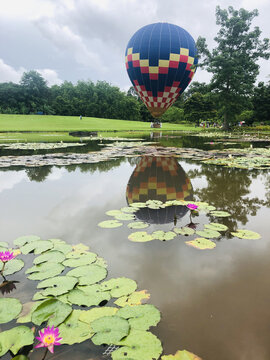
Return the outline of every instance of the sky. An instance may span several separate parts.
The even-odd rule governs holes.
[[[168,22],[181,26],[189,32],[196,41],[199,36],[204,36],[210,49],[215,45],[214,38],[218,30],[215,21],[215,9],[218,4],[222,9],[232,5],[235,9],[244,8],[248,10],[259,9],[259,15],[253,22],[254,26],[259,26],[262,32],[262,37],[270,37],[270,24],[269,20],[270,6],[270,0],[233,0],[229,2],[225,0],[191,0],[60,0],[0,0],[0,82],[10,82],[18,83],[24,71],[37,70],[47,81],[48,85],[59,84],[66,80],[75,83],[79,80],[90,81],[104,80],[125,90],[129,88],[131,84],[125,69],[124,56],[127,44],[132,35],[141,27],[148,24],[158,22]],[[257,80],[266,82],[270,80],[270,61],[260,60],[260,74]],[[199,69],[193,80],[201,82],[208,82],[211,77],[207,72]]]

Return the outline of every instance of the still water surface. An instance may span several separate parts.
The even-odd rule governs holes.
[[[208,202],[219,210],[229,211],[233,217],[216,219],[229,226],[230,231],[243,228],[259,232],[262,236],[262,240],[244,240],[233,238],[227,233],[219,240],[214,250],[200,251],[187,246],[182,238],[178,237],[168,242],[154,241],[147,243],[133,243],[127,239],[131,232],[126,225],[116,229],[101,229],[96,224],[109,218],[104,212],[127,206],[126,191],[130,178],[139,160],[131,158],[99,164],[62,167],[49,167],[0,171],[0,215],[1,241],[12,241],[21,235],[36,234],[43,238],[61,238],[71,244],[82,242],[108,261],[109,277],[127,276],[137,281],[139,290],[146,289],[151,293],[150,303],[158,307],[162,315],[162,319],[158,326],[152,330],[162,341],[165,354],[173,354],[179,349],[186,349],[207,360],[242,360],[247,359],[270,360],[270,280],[270,243],[269,232],[270,210],[270,175],[265,172],[229,169],[192,162],[178,161],[193,189],[193,200]],[[94,346],[88,341],[69,350],[68,346],[60,346],[53,358],[80,359],[102,359],[102,349]],[[25,302],[31,299],[32,282],[25,285],[21,282],[12,296],[18,296]],[[169,230],[174,226],[172,221],[163,225],[153,223],[146,231],[151,232],[158,229]],[[178,216],[177,226],[183,226],[189,223],[189,213]],[[194,219],[200,229],[209,219],[205,214]],[[33,359],[39,358],[33,354]]]

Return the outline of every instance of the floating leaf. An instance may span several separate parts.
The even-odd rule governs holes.
[[[131,233],[128,237],[128,239],[134,242],[146,242],[154,240],[154,239],[151,235],[146,232],[142,231],[138,231],[138,232]]]
[[[235,232],[231,232],[232,235],[239,238],[244,239],[256,240],[261,238],[260,234],[257,233],[253,231],[242,229],[237,229],[237,231]]]
[[[149,224],[148,224],[144,222],[139,221],[137,222],[129,223],[127,226],[131,229],[141,229],[149,227]]]
[[[52,278],[44,280],[37,285],[37,288],[44,288],[46,289],[41,292],[43,296],[50,296],[48,295],[54,296],[58,296],[68,292],[68,291],[72,290],[77,283],[78,279],[74,277],[68,276],[57,276]]]
[[[61,339],[61,344],[67,344],[72,345],[76,343],[80,343],[86,340],[91,338],[94,334],[94,333],[91,328],[88,324],[79,320],[80,315],[84,311],[78,310],[73,310],[72,312],[67,318],[59,327],[59,332],[61,336],[62,340]]]
[[[60,274],[65,268],[62,264],[46,262],[47,263],[42,263],[34,266],[30,268],[26,271],[26,274],[30,274],[27,279],[34,280],[42,280],[56,276]]]
[[[122,213],[117,215],[116,214],[115,219],[123,221],[127,221],[135,219],[135,215],[130,213]]]
[[[107,265],[108,267],[106,260],[101,257],[97,257],[96,262],[95,260],[95,264],[101,266],[105,268],[107,268]]]
[[[110,316],[115,315],[115,313],[119,310],[115,307],[103,307],[99,308],[94,308],[89,310],[83,311],[81,311],[79,318],[80,321],[90,324],[95,320],[102,317],[106,316]]]
[[[157,231],[155,231],[151,234],[154,240],[155,239],[162,241],[167,241],[171,240],[176,237],[176,234],[174,232],[170,231],[166,232],[159,230]]]
[[[81,255],[77,258],[73,259],[68,259],[63,262],[63,265],[69,267],[76,267],[81,266],[88,265],[95,262],[97,256],[95,253],[89,252],[90,253],[79,254]]]
[[[10,245],[6,242],[4,242],[0,241],[0,247],[3,248],[8,248],[9,246]]]
[[[9,322],[18,316],[22,309],[22,305],[20,301],[18,299],[12,298],[0,298],[0,324]]]
[[[161,360],[203,360],[196,355],[192,353],[187,351],[188,350],[181,350],[183,351],[178,350],[175,355],[165,355],[161,357]]]
[[[40,305],[42,301],[38,301],[40,302],[30,302],[23,304],[23,306],[22,311],[21,311],[17,320],[17,323],[26,323],[31,322],[31,319],[33,311]]]
[[[34,259],[33,262],[36,265],[46,262],[50,262],[61,263],[65,260],[65,256],[62,252],[55,250],[49,250],[51,251],[47,251]]]
[[[80,254],[86,253],[89,249],[89,246],[87,246],[81,243],[77,244],[72,246],[73,250],[73,252],[76,252]]]
[[[68,276],[72,276],[78,278],[79,278],[79,284],[82,285],[91,285],[96,283],[106,278],[107,274],[107,270],[103,267],[95,264],[89,264],[91,265],[80,266],[76,268],[69,271],[66,275]]]
[[[136,211],[139,209],[132,207],[123,207],[122,209],[121,207],[121,212],[132,213],[138,212]]]
[[[162,352],[162,346],[160,340],[156,336],[151,333],[146,331],[136,330],[131,329],[129,335],[124,339],[118,342],[117,345],[121,346],[120,348],[112,352],[111,356],[113,360],[121,360],[125,359],[132,360],[149,360],[158,359]]]
[[[7,262],[5,266],[3,274],[4,274],[4,276],[10,275],[15,273],[21,270],[24,266],[24,261],[20,259],[16,259],[16,258]]]
[[[221,236],[221,234],[217,231],[209,229],[206,229],[202,230],[197,230],[196,233],[198,235],[205,238],[217,238]]]
[[[143,330],[148,330],[151,326],[155,326],[160,320],[160,312],[155,306],[148,304],[144,304],[146,305],[140,305],[130,306],[128,305],[118,310],[117,314],[115,315],[122,317],[126,319],[128,319],[130,326],[132,329]]]
[[[56,299],[49,299],[44,301],[33,311],[31,319],[33,323],[37,325],[41,325],[43,322],[48,321],[48,325],[51,326],[57,326],[63,322],[71,312],[73,308],[69,305],[64,303]]]
[[[31,242],[26,244],[20,248],[20,249],[23,254],[27,254],[33,251],[34,251],[35,254],[41,254],[41,253],[51,249],[54,247],[53,243],[49,241],[43,240],[38,240],[40,241]]]
[[[0,356],[2,356],[8,352],[9,351],[10,351],[14,354],[18,354],[17,353],[23,346],[32,345],[34,341],[34,335],[30,328],[23,326],[19,326],[13,328],[9,330],[4,331],[0,333]]]
[[[29,360],[29,358],[27,356],[23,355],[18,355],[13,358],[11,359],[14,360]]]
[[[14,240],[14,244],[18,246],[19,246],[19,247],[31,242],[35,242],[40,240],[40,237],[32,235],[28,235],[30,236],[23,236],[18,238]]]
[[[105,220],[107,221],[103,221],[98,224],[99,227],[104,228],[116,228],[122,226],[123,224],[117,220]]]
[[[216,244],[212,241],[208,239],[202,238],[197,238],[194,240],[184,242],[186,243],[186,244],[201,250],[210,249],[212,249],[216,247]]]
[[[115,344],[123,338],[128,335],[130,327],[128,321],[122,318],[115,316],[106,316],[95,320],[90,324],[95,334],[92,338],[92,342],[96,345],[108,344]]]
[[[53,240],[59,240],[57,239],[50,239],[51,243],[52,241],[54,245],[53,249],[61,252],[64,254],[66,254],[72,251],[72,246],[63,242],[60,240],[56,242],[53,242]]]
[[[196,231],[191,228],[187,227],[177,228],[176,226],[173,230],[175,233],[180,235],[187,236],[193,235],[195,232]]]
[[[210,215],[218,217],[228,217],[232,215],[228,212],[224,211],[212,211],[211,210]]]
[[[141,202],[138,202],[130,204],[131,207],[138,208],[143,208],[147,207],[146,203]]]
[[[217,223],[212,223],[204,225],[204,227],[211,230],[220,231],[224,231],[228,230],[228,227],[226,225]]]
[[[133,293],[137,288],[137,283],[133,280],[128,278],[122,277],[120,278],[114,278],[109,280],[102,283],[101,284],[101,288],[105,291],[110,291],[111,297],[119,297]]]
[[[114,216],[113,217],[117,215],[121,215],[123,212],[120,210],[110,210],[106,212],[106,215],[110,216]]]
[[[102,301],[109,301],[111,297],[109,292],[107,291],[103,291],[103,290],[99,284],[95,284],[97,285],[85,286],[79,286],[79,287],[75,289],[70,291],[67,297],[69,302],[76,305],[85,306],[95,306],[99,305]]]
[[[118,299],[114,302],[115,304],[121,307],[123,307],[127,305],[131,306],[143,304],[142,303],[143,300],[147,300],[150,298],[150,294],[146,292],[148,291],[147,290],[143,290],[141,291],[136,291],[131,294],[128,296],[123,296]]]

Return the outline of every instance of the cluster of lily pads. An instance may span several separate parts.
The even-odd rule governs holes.
[[[124,207],[119,210],[110,210],[105,213],[113,219],[102,221],[97,225],[103,228],[116,228],[122,226],[124,221],[133,221],[127,224],[128,228],[133,229],[143,229],[147,228],[151,225],[146,222],[136,220],[136,212],[143,208],[156,209],[156,210],[172,206],[186,206],[190,211],[190,222],[188,225],[181,227],[173,227],[173,229],[169,231],[157,230],[150,233],[146,231],[138,231],[131,233],[128,237],[129,240],[135,242],[147,242],[155,240],[168,241],[180,236],[185,237],[195,235],[197,238],[184,242],[188,245],[201,250],[212,249],[216,247],[215,239],[222,237],[222,232],[228,231],[228,227],[224,224],[216,222],[210,222],[209,224],[205,224],[203,230],[196,230],[197,224],[192,223],[192,215],[200,213],[206,214],[212,218],[222,218],[229,217],[230,213],[218,210],[213,206],[205,202],[195,202],[191,203],[184,200],[175,200],[163,202],[156,200],[149,200],[144,203],[142,202],[136,202],[127,207]],[[256,232],[244,229],[239,229],[234,232],[230,232],[231,235],[243,239],[259,239],[260,235]]]
[[[80,143],[65,143],[61,142],[53,143],[36,143],[30,142],[32,143],[18,143],[4,144],[0,144],[0,147],[2,147],[6,149],[19,150],[44,150],[59,149],[77,146],[83,146],[86,144]]]
[[[161,341],[149,331],[150,327],[157,325],[160,320],[160,312],[154,305],[142,303],[151,297],[146,290],[138,291],[136,281],[123,277],[105,280],[108,274],[107,267],[105,260],[89,250],[87,246],[80,244],[72,246],[59,239],[42,240],[37,236],[24,236],[14,240],[15,248],[11,250],[6,242],[0,242],[0,259],[3,264],[0,274],[3,278],[5,286],[10,282],[7,277],[23,269],[25,265],[24,256],[32,257],[34,265],[24,271],[28,279],[38,281],[37,286],[38,291],[33,295],[32,301],[22,304],[19,299],[10,297],[0,297],[0,324],[5,324],[14,320],[11,324],[11,328],[0,333],[0,357],[9,352],[14,355],[19,354],[12,359],[23,360],[29,360],[29,346],[33,348],[45,347],[53,353],[53,346],[65,344],[71,345],[91,339],[95,345],[114,345],[114,349],[110,354],[113,360],[127,359],[132,360],[150,360],[160,358],[162,351]],[[180,359],[199,359],[192,353],[182,350],[173,355],[162,356],[161,360]],[[106,305],[110,300],[110,306]]]

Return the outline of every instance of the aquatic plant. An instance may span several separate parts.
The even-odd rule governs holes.
[[[50,329],[50,326],[48,326],[42,330],[39,331],[39,336],[35,338],[40,342],[40,343],[35,346],[35,348],[45,347],[52,353],[54,353],[54,346],[61,345],[61,341],[62,339],[63,338],[59,337],[59,329],[56,327],[55,329],[53,325]]]

